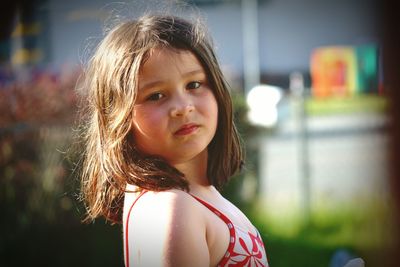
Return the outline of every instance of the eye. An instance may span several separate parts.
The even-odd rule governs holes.
[[[193,82],[188,83],[186,87],[186,88],[190,90],[192,89],[196,89],[200,87],[201,85],[201,83],[197,81],[193,81]]]
[[[148,101],[157,101],[161,99],[162,97],[163,99],[163,94],[159,93],[154,93],[150,95],[145,99]]]

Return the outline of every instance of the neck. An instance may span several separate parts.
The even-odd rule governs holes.
[[[174,164],[173,166],[184,174],[186,178],[189,183],[190,187],[199,186],[210,186],[207,176],[207,165],[208,155],[207,151],[204,151],[198,155],[190,160],[185,162]]]

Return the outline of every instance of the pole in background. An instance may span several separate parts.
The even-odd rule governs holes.
[[[308,226],[310,222],[311,216],[311,184],[309,154],[309,143],[307,127],[307,116],[305,102],[305,92],[303,75],[299,72],[294,72],[290,74],[290,90],[295,99],[296,106],[296,110],[298,126],[299,152],[298,156],[300,169],[300,189],[301,205],[302,211],[304,215],[304,226]]]
[[[244,82],[244,91],[245,95],[255,86],[260,84],[260,75],[259,58],[258,35],[258,0],[242,0],[242,19],[243,53]]]

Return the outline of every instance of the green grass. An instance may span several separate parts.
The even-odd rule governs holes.
[[[308,114],[317,116],[321,115],[342,114],[347,114],[363,112],[375,112],[382,113],[387,110],[388,102],[386,98],[382,96],[376,95],[356,95],[358,96],[346,97],[335,97],[316,99],[318,98],[310,98],[306,100],[306,109]]]
[[[362,209],[358,206],[352,204],[341,207],[335,210],[329,210],[321,208],[312,212],[311,218],[307,224],[298,216],[294,215],[290,217],[286,215],[281,217],[260,213],[260,208],[253,209],[250,213],[251,219],[259,229],[265,243],[270,265],[274,267],[289,267],[293,266],[300,267],[329,267],[332,256],[339,249],[346,249],[352,254],[362,257],[366,262],[366,266],[371,267],[386,266],[385,262],[395,234],[391,219],[392,208],[382,204],[371,203],[368,209]]]

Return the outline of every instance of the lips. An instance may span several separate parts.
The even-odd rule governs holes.
[[[180,136],[188,135],[196,131],[199,127],[199,125],[191,123],[190,124],[186,124],[179,128],[174,134]]]

